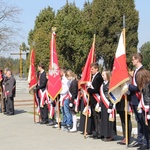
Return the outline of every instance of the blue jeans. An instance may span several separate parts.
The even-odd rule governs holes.
[[[69,99],[65,99],[67,100],[64,100],[64,106],[62,108],[63,121],[62,122],[63,125],[72,126],[72,115],[69,108]]]

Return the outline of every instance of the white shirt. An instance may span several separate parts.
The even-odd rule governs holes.
[[[60,95],[64,95],[68,93],[69,91],[69,80],[64,76],[63,76],[61,81],[62,83],[62,92],[61,90]]]

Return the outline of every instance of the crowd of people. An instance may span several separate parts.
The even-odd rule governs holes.
[[[89,104],[85,98],[86,97],[82,89],[79,87],[77,75],[70,70],[60,69],[61,75],[62,89],[59,95],[57,100],[49,102],[51,106],[52,105],[55,111],[55,113],[49,121],[48,113],[49,108],[48,103],[45,102],[43,106],[40,108],[41,124],[45,124],[54,128],[60,128],[71,133],[81,131],[84,135],[85,131],[91,138],[96,139],[100,139],[106,142],[113,141],[116,134],[116,113],[119,114],[122,126],[123,135],[123,139],[116,143],[123,145],[128,144],[129,147],[137,147],[137,149],[149,149],[149,133],[150,129],[149,125],[150,113],[150,74],[148,70],[146,70],[142,64],[142,55],[139,53],[137,53],[132,56],[132,63],[135,68],[133,74],[129,73],[130,79],[128,83],[128,91],[122,97],[121,101],[116,104],[114,104],[110,101],[108,93],[109,89],[109,84],[111,76],[111,72],[107,70],[103,70],[102,75],[99,71],[99,67],[98,63],[93,63],[90,65],[91,73],[91,82],[86,82],[86,91],[89,95]],[[125,105],[125,97],[127,97],[127,102],[130,108],[130,111],[134,112],[135,118],[137,122],[137,140],[132,142],[131,138],[132,127],[131,116],[129,112],[127,116],[128,136],[128,140],[126,140],[126,131],[125,112],[126,114]],[[38,67],[39,73],[39,81],[35,90],[37,94],[40,88],[42,91],[46,90],[47,84],[47,78],[46,73],[44,70],[44,65],[40,63]],[[77,129],[77,114],[79,110],[80,116],[79,126]],[[86,110],[88,110],[88,119],[86,119]],[[38,98],[40,102],[40,95]],[[87,102],[89,107],[87,108]],[[62,115],[60,118],[60,114]],[[75,108],[78,107],[78,109]]]
[[[76,75],[73,71],[62,68],[60,70],[62,86],[62,89],[56,99],[57,100],[51,100],[49,96],[49,101],[45,101],[41,103],[43,94],[47,87],[47,82],[48,80],[46,72],[42,63],[39,63],[38,68],[38,76],[37,74],[38,81],[35,89],[34,89],[39,106],[40,118],[40,124],[44,124],[48,126],[52,126],[54,128],[60,128],[65,131],[72,133],[80,131],[85,134],[94,139],[100,139],[105,142],[113,141],[116,134],[116,114],[119,114],[122,127],[123,140],[117,142],[117,144],[124,145],[128,144],[128,147],[137,147],[138,150],[149,149],[149,143],[150,121],[150,74],[148,70],[146,70],[142,64],[142,55],[139,53],[137,53],[132,56],[132,63],[135,69],[131,75],[129,72],[130,80],[128,83],[128,91],[123,95],[121,100],[117,104],[113,104],[110,99],[108,93],[109,89],[109,85],[111,77],[111,72],[107,70],[103,70],[101,74],[99,71],[99,67],[98,63],[92,63],[90,67],[92,78],[91,76],[91,81],[86,83],[86,91],[89,96],[87,101],[84,91],[79,86],[79,80]],[[6,114],[14,114],[13,105],[13,99],[15,92],[15,79],[11,76],[11,71],[7,70],[6,73],[6,82],[4,77],[3,83],[5,91],[6,105]],[[130,109],[134,113],[135,119],[137,123],[137,137],[136,141],[131,141],[132,124],[131,117],[131,113],[128,112],[127,117],[127,124],[128,134],[126,134],[125,102],[126,100]],[[77,114],[80,115],[79,126],[77,126]],[[6,85],[12,85],[10,90]],[[50,114],[50,111],[54,112]]]

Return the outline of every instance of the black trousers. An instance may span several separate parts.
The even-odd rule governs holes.
[[[14,97],[7,97],[6,102],[5,100],[6,104],[6,112],[9,114],[14,114]]]
[[[122,128],[123,132],[123,136],[125,139],[126,135],[126,131],[125,128],[126,130],[125,116],[125,111],[117,111],[118,115],[119,114],[121,121]],[[128,143],[130,143],[131,137],[132,128],[131,117],[130,115],[127,116],[128,126]]]
[[[48,121],[48,108],[46,103],[43,107],[40,107],[41,120],[44,121]]]
[[[92,114],[93,118],[94,124],[96,135],[98,136],[102,135],[100,134],[101,126],[101,114],[95,111],[95,107],[91,107],[92,112],[93,116]]]

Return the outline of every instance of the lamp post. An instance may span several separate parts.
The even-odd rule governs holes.
[[[20,46],[20,78],[22,78],[22,52],[23,48],[21,44]]]

